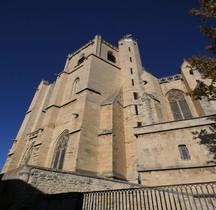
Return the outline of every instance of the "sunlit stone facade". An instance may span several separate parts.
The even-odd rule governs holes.
[[[174,72],[175,75],[164,78],[157,78],[142,67],[137,41],[128,35],[121,39],[116,47],[103,40],[98,34],[94,39],[75,52],[68,55],[64,69],[58,75],[55,82],[51,84],[45,81],[40,83],[20,129],[8,156],[2,172],[6,174],[18,168],[27,165],[44,168],[49,171],[57,171],[74,172],[95,177],[103,177],[112,180],[118,180],[150,186],[200,182],[215,181],[216,166],[215,125],[216,103],[205,100],[192,100],[186,93],[196,87],[196,80],[201,78],[201,74],[197,71],[193,72],[189,71],[189,62],[183,61],[179,72]]]

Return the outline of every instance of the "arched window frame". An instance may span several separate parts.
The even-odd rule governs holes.
[[[189,151],[186,145],[182,144],[183,145],[178,145],[178,148],[180,153],[181,159],[187,161],[191,159]]]
[[[25,152],[21,162],[21,165],[25,165],[28,164],[31,157],[31,155],[33,151],[34,143],[36,142],[33,142],[27,149]]]
[[[176,89],[171,89],[167,94],[167,96],[170,106],[174,119],[175,120],[179,120],[192,118],[192,114],[189,107],[183,91]]]
[[[56,144],[55,147],[53,155],[52,166],[52,168],[62,170],[63,168],[66,152],[69,138],[69,131],[67,130],[65,130],[60,136],[58,139]]]
[[[74,96],[76,93],[77,92],[80,80],[80,78],[78,77],[74,80],[72,88],[71,96]]]

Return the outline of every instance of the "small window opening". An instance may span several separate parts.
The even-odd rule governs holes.
[[[137,122],[137,127],[141,127],[142,126],[142,122]]]
[[[192,68],[190,71],[189,69],[189,73],[192,75],[194,75]]]
[[[138,93],[137,92],[133,92],[134,99],[137,100],[138,98]]]
[[[131,51],[130,47],[128,47],[129,53]]]
[[[110,50],[107,55],[107,59],[112,62],[115,63],[116,63],[116,59],[112,52]]]
[[[133,70],[134,69],[130,68],[130,73],[133,74]]]
[[[189,151],[186,145],[180,145],[178,146],[182,161],[183,160],[190,160],[191,159],[190,156]]]
[[[84,53],[79,60],[78,59],[77,65],[79,65],[83,63],[86,58],[85,59]]]
[[[130,56],[130,62],[132,62],[132,58]]]
[[[132,78],[131,83],[132,81],[132,86],[134,86],[134,80]]]

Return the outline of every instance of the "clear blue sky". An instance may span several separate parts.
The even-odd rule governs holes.
[[[44,0],[30,1],[32,0],[3,0],[0,5],[0,69],[1,73],[0,78],[0,95],[1,99],[0,108],[0,169],[2,167],[12,143],[11,139],[15,138],[30,103],[37,87],[42,78],[51,82],[55,80],[55,73],[62,71],[64,66],[67,55],[79,48],[93,38],[96,34],[100,34],[104,39],[112,44],[117,46],[117,41],[129,32],[138,40],[143,66],[150,72],[158,77],[166,76],[178,73],[181,64],[184,58],[187,58],[193,54],[204,53],[205,40],[198,27],[202,22],[195,17],[189,15],[189,9],[198,5],[197,0],[156,0],[152,1],[148,0],[144,0],[124,1],[120,0],[100,1]]]

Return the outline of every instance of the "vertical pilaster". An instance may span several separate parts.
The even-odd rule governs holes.
[[[142,66],[138,46],[137,42],[130,36],[125,37],[119,41],[119,58],[122,75],[123,104],[124,110],[125,143],[126,147],[126,153],[127,161],[126,159],[127,175],[127,179],[134,182],[137,178],[136,169],[136,139],[135,139],[133,127],[135,127],[137,123],[139,117],[140,109],[140,101],[139,96],[140,92],[140,77],[142,73]]]

